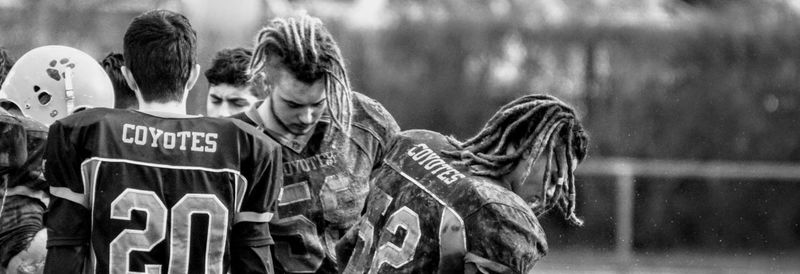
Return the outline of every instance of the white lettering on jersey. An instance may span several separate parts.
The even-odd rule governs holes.
[[[283,167],[283,171],[284,175],[291,175],[296,174],[302,172],[306,173],[310,171],[318,169],[324,167],[330,166],[336,163],[337,161],[336,153],[332,151],[329,151],[306,158],[292,161],[284,162]]]
[[[189,131],[171,132],[156,128],[140,125],[126,124],[123,125],[121,139],[123,143],[132,144],[142,146],[161,147],[167,149],[174,149],[187,150],[187,138],[189,141],[188,147],[191,151],[202,152],[207,152],[212,153],[217,151],[217,143],[218,133],[199,132]],[[180,145],[178,146],[178,140],[180,140]]]
[[[411,157],[414,161],[439,179],[446,184],[452,183],[459,179],[467,177],[448,164],[436,153],[425,144],[418,144],[407,151],[407,155]]]

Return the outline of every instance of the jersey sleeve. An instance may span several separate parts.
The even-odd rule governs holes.
[[[236,214],[234,237],[235,243],[243,244],[251,246],[274,244],[269,232],[268,222],[273,218],[277,209],[278,197],[282,186],[283,176],[281,166],[281,151],[278,145],[260,132],[250,131],[246,136],[248,145],[240,146],[241,154],[244,158],[242,172],[248,183],[243,198],[241,206]]]
[[[388,155],[393,143],[400,132],[399,126],[391,114],[380,104],[375,101],[375,108],[381,118],[380,121],[383,126],[382,130],[379,130],[380,148],[376,152],[373,169],[379,168],[382,164],[382,159]]]
[[[45,178],[49,185],[51,197],[49,209],[45,216],[45,225],[48,229],[48,246],[81,245],[88,242],[90,234],[90,216],[88,194],[87,189],[84,185],[80,170],[81,166],[81,161],[74,145],[76,140],[71,138],[80,135],[72,132],[58,121],[50,126],[45,153]]]
[[[400,128],[392,115],[379,102],[360,93],[354,91],[354,106],[357,110],[354,119],[354,126],[360,128],[368,133],[377,142],[368,142],[370,147],[369,149],[373,158],[373,169],[380,167],[381,161],[388,153],[395,138],[400,133]]]
[[[547,245],[544,232],[532,212],[526,211],[502,204],[491,203],[484,206],[476,212],[470,215],[465,221],[467,229],[467,243],[468,253],[465,259],[465,264],[472,264],[484,273],[529,273],[533,268],[534,264],[547,253]]]

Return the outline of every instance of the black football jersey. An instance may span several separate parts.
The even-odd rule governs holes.
[[[454,149],[441,134],[428,131],[415,130],[401,133],[386,158],[382,167],[374,173],[371,180],[375,185],[369,196],[365,214],[356,226],[357,240],[343,273],[462,273],[467,257],[482,258],[478,261],[502,265],[516,272],[526,273],[546,251],[545,235],[534,214],[523,200],[516,194],[485,177],[471,175],[465,168],[451,165],[451,160],[441,155],[440,150]]]
[[[376,101],[362,94],[354,92],[352,126],[349,136],[330,120],[329,116],[323,115],[304,147],[289,140],[275,138],[282,146],[284,183],[278,207],[278,218],[270,222],[270,230],[275,241],[273,256],[277,273],[331,273],[337,271],[334,247],[339,238],[358,220],[370,188],[368,178],[374,167],[380,163],[388,144],[399,129],[393,117]],[[254,121],[243,113],[232,117],[256,125]]]
[[[24,116],[15,116],[4,111],[4,114],[0,115],[1,119],[0,124],[4,124],[8,121],[16,120],[19,124],[16,126],[3,126],[0,141],[0,166],[3,166],[3,173],[7,175],[7,183],[6,196],[13,196],[18,195],[30,197],[41,201],[42,206],[46,206],[48,202],[48,198],[47,194],[48,186],[44,180],[42,163],[47,133],[47,127],[43,124]],[[23,147],[15,149],[6,149],[6,147],[12,148],[11,144]],[[11,166],[5,164],[11,160],[18,162]],[[21,127],[21,132],[16,131]]]
[[[46,153],[45,174],[52,196],[59,198],[46,218],[46,226],[51,230],[47,245],[77,245],[90,241],[89,273],[125,273],[130,272],[165,273],[226,273],[229,268],[231,239],[237,239],[236,244],[261,245],[273,243],[266,224],[274,213],[280,186],[280,151],[276,143],[252,127],[236,120],[201,117],[161,117],[130,110],[90,109],[55,122],[50,128]],[[232,225],[242,223],[248,228],[236,230],[242,235],[231,235]]]

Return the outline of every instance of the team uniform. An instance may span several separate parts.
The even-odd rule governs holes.
[[[126,273],[130,272],[173,273],[223,273],[268,260],[246,251],[273,243],[267,224],[274,213],[281,182],[280,151],[276,143],[249,125],[234,120],[202,117],[163,117],[135,111],[98,108],[80,112],[51,124],[46,153],[45,174],[53,197],[46,221],[49,230],[48,247],[90,245],[89,261],[84,266],[88,273]]]
[[[49,200],[46,193],[47,188],[42,171],[42,158],[46,139],[47,129],[44,125],[26,117],[16,116],[0,109],[0,124],[2,128],[0,139],[0,166],[2,166],[2,189],[0,193],[2,197],[2,206],[0,206],[0,266],[6,266],[12,257],[28,247],[30,241],[37,232],[43,228],[42,217]]]
[[[438,151],[454,149],[441,134],[429,131],[415,130],[401,133],[384,161],[383,166],[373,174],[372,181],[375,185],[369,196],[365,214],[358,223],[342,240],[339,250],[343,258],[349,255],[349,261],[344,268],[344,273],[463,273],[465,263],[472,263],[488,273],[527,273],[531,271],[534,263],[546,253],[547,247],[544,233],[533,212],[518,195],[485,177],[471,175],[466,168],[449,165],[450,159],[440,155]]]
[[[399,129],[393,117],[376,101],[354,91],[351,133],[349,137],[324,114],[321,118],[305,145],[280,138],[266,128],[265,133],[274,137],[283,146],[283,165],[284,183],[278,208],[278,218],[270,222],[270,230],[275,241],[273,255],[277,273],[337,273],[336,259],[334,248],[337,241],[358,220],[370,187],[368,179],[371,171],[380,164],[388,144]],[[258,104],[247,112],[232,116],[264,129],[253,120]]]

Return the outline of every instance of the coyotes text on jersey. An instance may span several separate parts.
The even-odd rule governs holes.
[[[276,143],[249,125],[234,120],[200,117],[161,117],[135,111],[98,108],[84,111],[55,122],[50,128],[46,156],[45,174],[54,200],[45,224],[51,230],[48,246],[66,246],[90,243],[90,260],[85,266],[93,273],[119,273],[136,272],[159,273],[226,273],[230,266],[230,245],[264,245],[273,243],[266,224],[273,216],[280,184],[280,151]]]
[[[479,265],[505,269],[525,274],[546,251],[545,235],[532,211],[522,199],[511,191],[484,177],[471,175],[465,168],[449,165],[450,159],[440,156],[439,151],[453,148],[441,134],[429,131],[416,130],[401,132],[385,159],[383,166],[374,173],[371,180],[375,185],[369,196],[365,214],[342,241],[354,241],[348,262],[343,273],[462,273],[467,261]]]
[[[370,188],[368,177],[374,167],[378,166],[385,153],[388,144],[399,129],[393,117],[376,101],[354,91],[352,127],[349,136],[324,114],[305,144],[279,138],[274,138],[282,145],[284,184],[280,195],[277,218],[270,222],[270,230],[275,241],[274,258],[277,273],[336,273],[337,269],[334,247],[339,238],[358,220]],[[255,121],[243,113],[232,117],[256,125]]]

